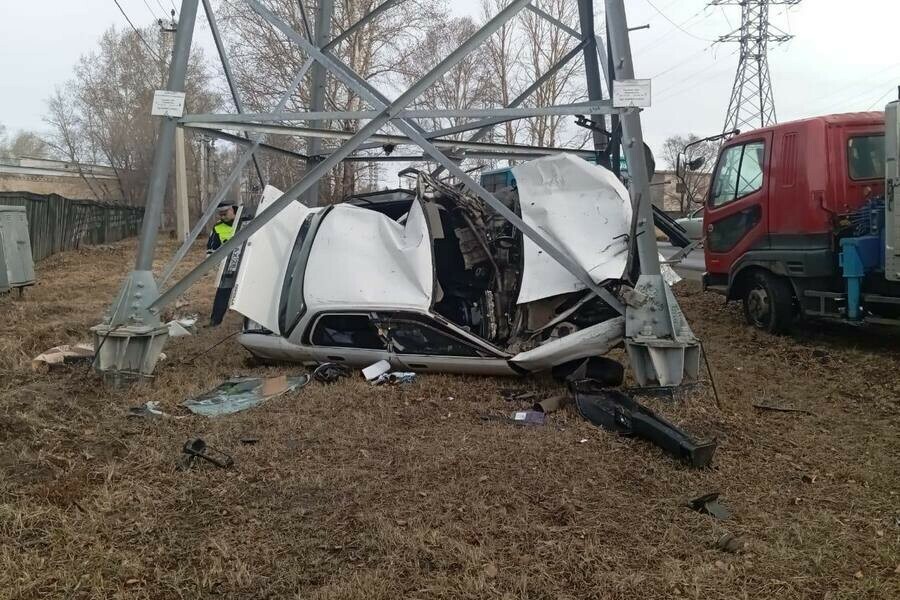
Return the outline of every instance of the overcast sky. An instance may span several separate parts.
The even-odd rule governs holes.
[[[770,10],[774,24],[795,36],[791,42],[770,48],[769,57],[778,120],[783,121],[814,115],[881,108],[885,102],[896,97],[895,87],[900,83],[900,52],[897,47],[896,27],[900,21],[900,2],[893,0],[805,0],[795,7],[773,6]],[[651,29],[632,32],[637,77],[653,77],[653,106],[643,112],[645,137],[655,150],[668,135],[693,132],[705,136],[722,130],[737,60],[734,44],[710,44],[717,36],[728,33],[740,23],[740,7],[707,7],[707,0],[626,0],[630,26],[649,24]],[[128,27],[113,0],[0,0],[0,121],[10,129],[44,129],[45,100],[57,85],[69,78],[78,56],[91,50],[102,32],[110,26]],[[128,15],[141,27],[152,22],[151,12],[162,14],[161,6],[171,9],[171,0],[119,0]],[[450,1],[456,13],[475,13],[479,0]],[[206,23],[197,28],[205,47],[209,45]]]

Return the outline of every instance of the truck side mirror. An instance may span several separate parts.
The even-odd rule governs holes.
[[[676,158],[676,163],[675,174],[679,179],[683,179],[685,175],[685,166],[686,168],[685,162],[686,158],[683,153],[679,153]]]
[[[705,162],[705,157],[701,156],[696,158],[688,163],[688,170],[695,171],[701,168]]]

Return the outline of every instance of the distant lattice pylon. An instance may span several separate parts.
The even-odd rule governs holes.
[[[769,42],[782,43],[793,37],[773,25],[769,22],[769,7],[773,5],[796,5],[802,0],[711,0],[710,5],[740,5],[742,14],[740,27],[719,38],[718,42],[738,42],[740,46],[739,60],[723,131],[738,129],[753,129],[770,125],[777,122],[767,56]]]

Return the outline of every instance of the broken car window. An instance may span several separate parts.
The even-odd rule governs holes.
[[[399,354],[436,355],[470,357],[476,357],[482,355],[476,348],[428,325],[410,320],[386,319],[380,323],[382,329],[386,331],[393,351]]]
[[[316,322],[311,337],[311,344],[318,346],[339,347],[386,350],[386,343],[379,334],[377,329],[367,314],[328,314],[321,316]]]

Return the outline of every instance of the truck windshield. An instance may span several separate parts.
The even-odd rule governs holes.
[[[885,155],[884,134],[851,137],[848,142],[848,163],[849,175],[852,180],[883,179],[885,174]]]

